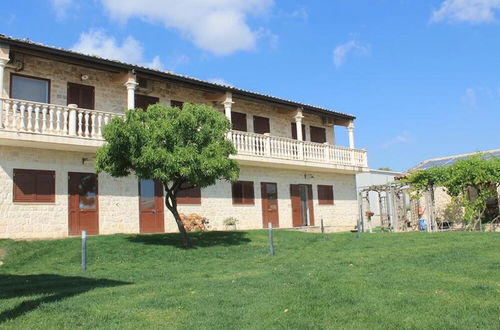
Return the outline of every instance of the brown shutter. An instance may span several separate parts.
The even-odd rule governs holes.
[[[77,104],[79,108],[89,109],[93,110],[95,107],[95,90],[94,86],[91,86],[73,83],[68,83],[67,87],[67,104]]]
[[[301,206],[300,191],[299,185],[293,184],[291,184],[290,187],[291,204],[292,210],[292,224],[294,227],[298,227],[302,226]]]
[[[231,116],[232,126],[233,130],[241,131],[245,131],[246,133],[247,129],[246,114],[244,113],[235,112],[231,112]]]
[[[333,186],[329,185],[318,185],[318,204],[323,205],[334,205],[334,201]]]
[[[135,94],[135,108],[139,108],[145,110],[151,105],[159,103],[159,98],[145,95]]]
[[[194,188],[184,190],[180,190],[177,195],[177,203],[180,204],[193,204],[200,205],[201,203],[201,190],[198,186]]]
[[[177,107],[181,109],[183,108],[183,106],[184,102],[175,100],[171,100],[171,107]]]
[[[314,226],[314,211],[313,194],[312,185],[307,185],[308,201],[309,214],[310,222],[310,226]]]
[[[243,203],[246,204],[254,204],[254,189],[253,182],[244,182],[243,187]]]
[[[241,182],[236,182],[232,184],[232,196],[233,204],[242,204],[243,202],[243,186]]]
[[[257,116],[254,116],[253,118],[254,128],[254,132],[260,134],[270,133],[270,122],[269,118]]]
[[[33,203],[48,202],[55,202],[55,172],[53,171],[30,170],[18,169],[14,169],[14,173],[13,198],[14,202],[29,202]]]
[[[323,143],[326,142],[326,132],[325,128],[312,126],[310,128],[311,142]]]
[[[291,125],[292,139],[298,140],[297,139],[297,127],[296,123],[291,123]],[[304,123],[303,125],[302,123],[302,137],[304,141],[306,140],[305,127]]]

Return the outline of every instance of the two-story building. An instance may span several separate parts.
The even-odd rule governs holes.
[[[174,74],[43,45],[0,35],[0,215],[0,238],[35,238],[77,235],[84,229],[93,234],[130,233],[176,231],[175,221],[163,205],[163,189],[155,182],[134,177],[115,178],[103,173],[96,175],[94,167],[95,151],[106,142],[102,138],[102,129],[111,118],[124,115],[125,109],[142,108],[155,103],[180,107],[184,102],[208,104],[220,110],[233,124],[233,129],[228,135],[239,152],[235,157],[241,165],[240,182],[220,182],[208,188],[188,190],[179,197],[180,213],[199,213],[208,218],[212,229],[224,229],[224,218],[233,217],[238,219],[238,229],[254,229],[266,227],[269,221],[276,227],[287,228],[319,225],[321,219],[330,230],[346,230],[355,227],[357,214],[356,173],[368,171],[366,151],[354,147],[354,116],[318,107]],[[349,137],[349,147],[336,146],[335,135],[339,127],[344,127]]]

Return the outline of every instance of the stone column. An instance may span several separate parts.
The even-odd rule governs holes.
[[[135,91],[138,85],[135,75],[130,75],[128,79],[125,83],[124,85],[126,86],[127,90],[127,109],[135,109]]]
[[[302,132],[302,119],[304,118],[301,107],[298,110],[297,108],[297,113],[294,118],[295,118],[296,124],[297,140],[299,141],[303,141],[305,137],[303,137]]]
[[[0,58],[0,128],[4,127],[3,126],[3,114],[4,110],[3,106],[3,102],[2,98],[4,97],[3,89],[4,91],[4,71],[5,67],[9,60],[9,59]]]
[[[336,138],[335,129],[335,125],[332,125],[332,145],[336,145]]]
[[[232,104],[234,103],[232,100],[232,93],[230,92],[226,92],[226,96],[224,101],[222,103],[224,106],[225,115],[231,123],[231,118]]]
[[[353,149],[355,148],[354,139],[354,126],[353,121],[350,121],[349,125],[347,127],[349,138],[349,148]]]

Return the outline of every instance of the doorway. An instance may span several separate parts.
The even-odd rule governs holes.
[[[96,173],[75,173],[71,172],[68,173],[69,215],[69,235],[80,235],[82,230],[86,230],[87,234],[94,235],[99,234],[99,224],[98,183],[98,178]]]
[[[140,233],[153,233],[164,232],[164,215],[163,192],[163,185],[158,181],[141,179],[139,182],[139,208],[140,216],[139,220],[140,224]]]
[[[308,184],[291,184],[290,187],[291,196],[292,214],[292,223],[294,227],[310,226],[314,226],[314,211],[313,200],[312,185]]]
[[[279,223],[278,200],[278,189],[276,183],[272,183],[262,182],[261,185],[262,212],[263,228],[267,228],[270,221],[272,224],[273,228],[279,228]]]

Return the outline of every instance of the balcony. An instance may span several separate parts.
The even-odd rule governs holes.
[[[79,108],[71,106],[65,106],[5,98],[1,98],[0,135],[0,144],[7,145],[63,150],[68,150],[88,152],[93,152],[103,144],[102,130],[111,118],[124,115],[120,114]]]
[[[93,152],[104,143],[102,136],[103,127],[114,117],[123,116],[123,114],[78,108],[74,106],[65,106],[5,98],[0,98],[2,111],[0,124],[0,145],[4,145],[72,151]],[[318,170],[330,171],[334,170],[348,172],[360,172],[367,169],[367,160],[366,151],[325,144],[302,141],[281,137],[237,131],[230,131],[227,136],[232,141],[238,153],[235,157],[240,163],[258,166],[301,169],[306,169],[313,167]]]
[[[331,145],[304,141],[299,141],[287,138],[237,131],[232,131],[228,134],[238,152],[235,158],[242,163],[246,163],[258,166],[297,168],[306,169],[312,166],[326,171],[337,170],[341,172],[361,172],[367,170],[367,155],[365,150],[354,149]]]

